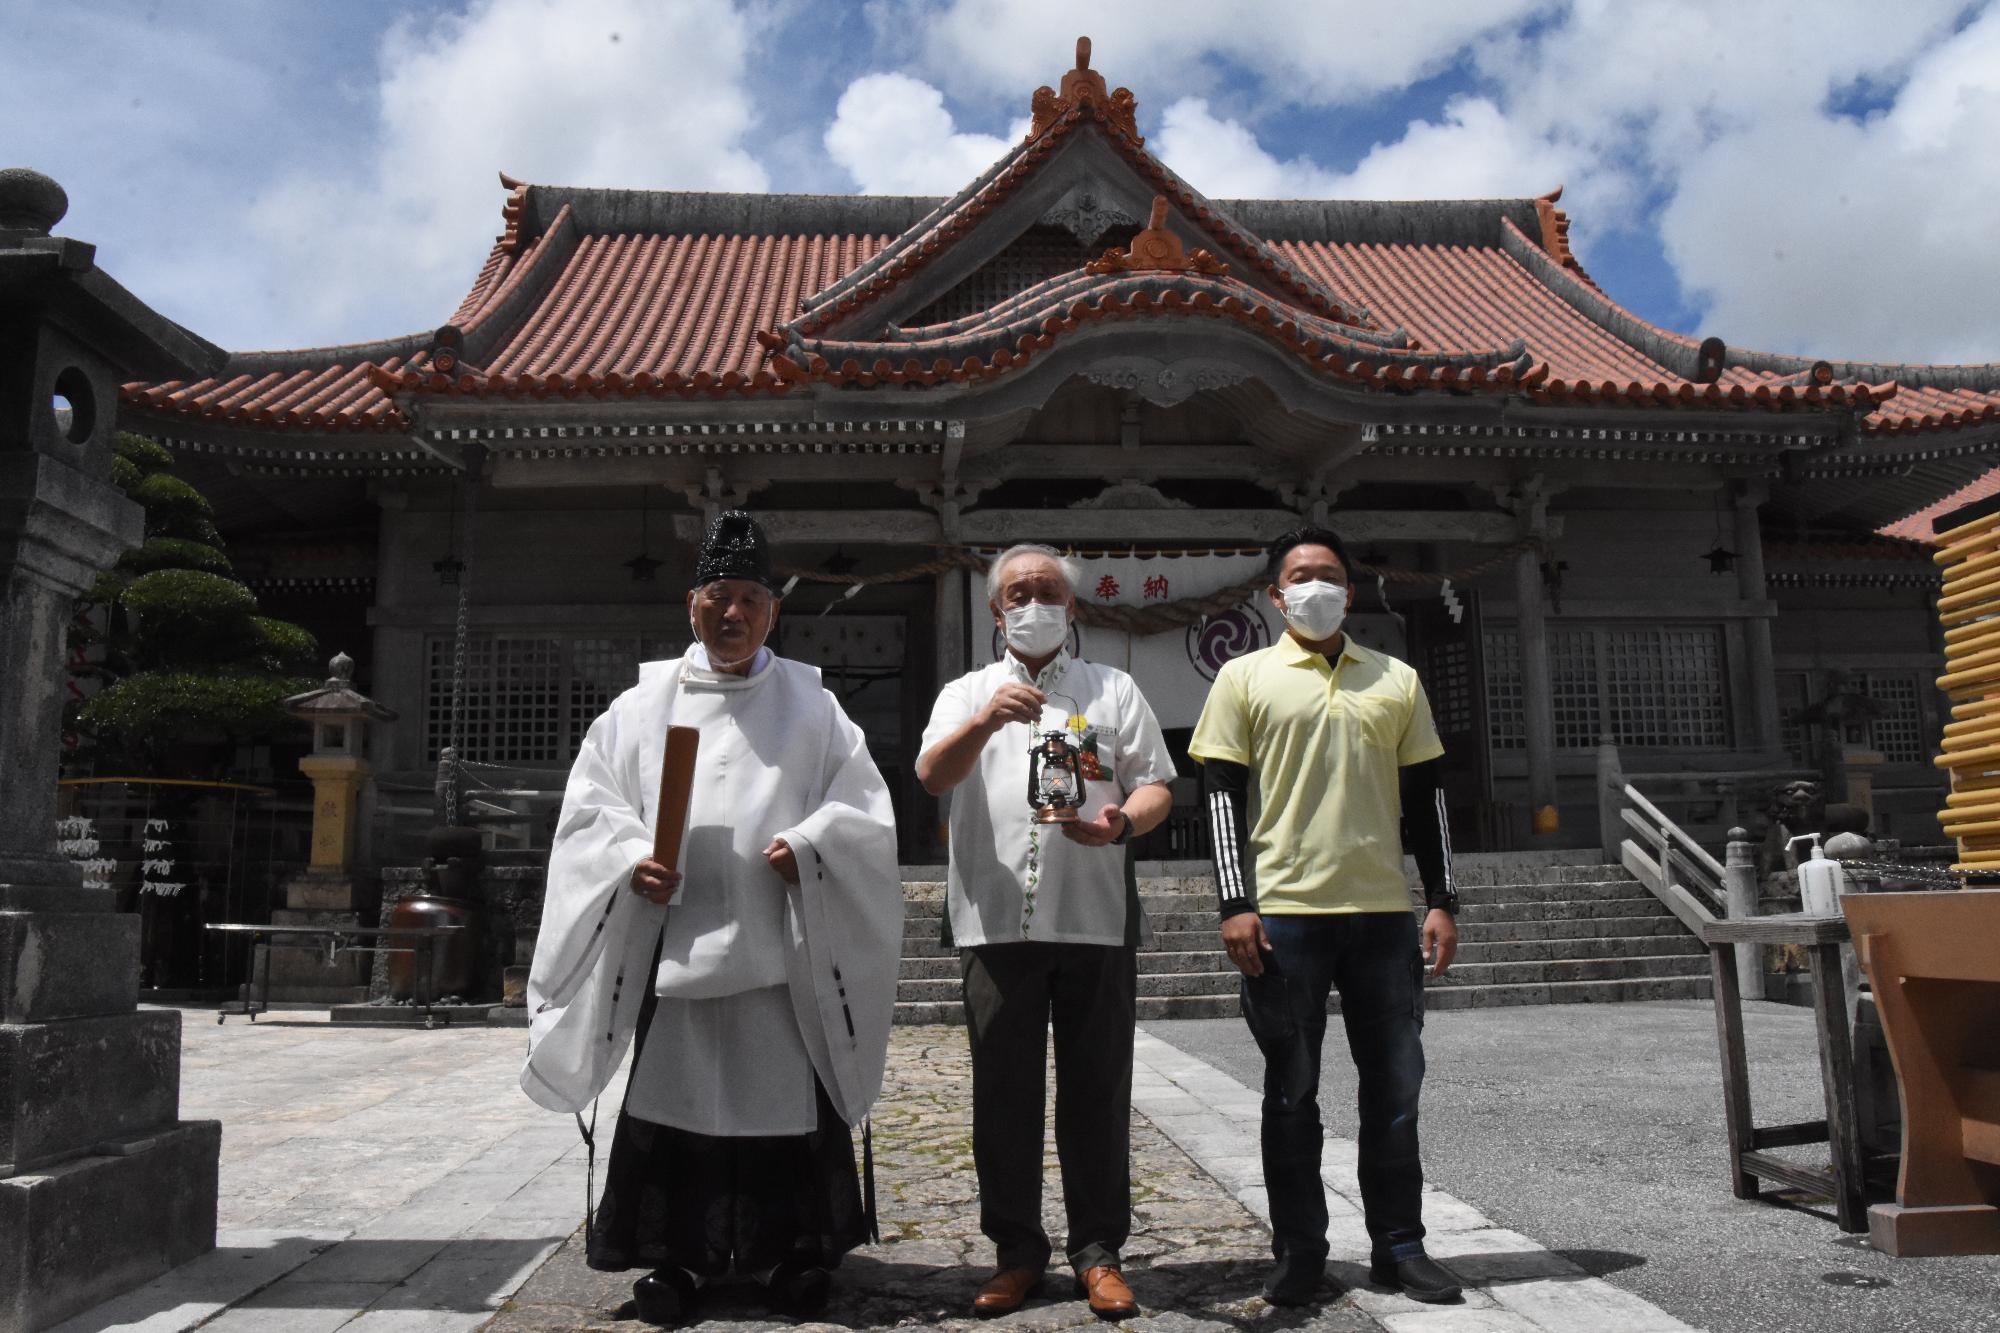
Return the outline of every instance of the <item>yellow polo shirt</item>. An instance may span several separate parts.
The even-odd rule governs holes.
[[[1188,750],[1192,758],[1239,763],[1256,777],[1250,820],[1257,884],[1257,910],[1267,914],[1306,914],[1410,910],[1411,903],[1402,870],[1399,769],[1443,754],[1427,698],[1415,671],[1404,662],[1346,639],[1336,667],[1286,633],[1275,645],[1228,661],[1214,681]]]

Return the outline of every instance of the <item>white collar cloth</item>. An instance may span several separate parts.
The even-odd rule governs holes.
[[[1087,847],[1069,840],[1058,826],[1034,824],[1027,796],[1030,748],[1039,732],[1064,728],[1096,756],[1096,770],[1087,776],[1083,815],[1094,816],[1106,802],[1121,804],[1138,787],[1173,780],[1177,773],[1153,712],[1128,673],[1059,652],[1034,679],[1013,653],[945,685],[921,741],[926,752],[970,721],[1008,680],[1032,684],[1049,697],[1039,726],[1011,722],[989,739],[969,775],[950,795],[947,905],[953,942],[960,947],[1029,941],[1119,945],[1135,941],[1142,923],[1129,919],[1124,846]]]

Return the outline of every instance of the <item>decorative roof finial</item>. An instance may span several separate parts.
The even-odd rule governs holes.
[[[1151,206],[1148,225],[1135,236],[1126,251],[1112,248],[1085,266],[1086,273],[1096,276],[1145,271],[1194,272],[1211,275],[1222,275],[1227,267],[1206,249],[1186,251],[1180,237],[1167,227],[1169,203],[1166,195],[1156,195]]]
[[[1029,139],[1037,138],[1059,121],[1086,108],[1091,109],[1106,126],[1126,134],[1137,145],[1144,144],[1136,129],[1136,99],[1127,88],[1109,89],[1103,76],[1090,68],[1091,42],[1087,35],[1077,39],[1075,67],[1064,74],[1058,91],[1045,85],[1034,92],[1031,105],[1033,119]]]
[[[16,231],[36,235],[49,235],[68,209],[67,195],[61,186],[48,176],[28,168],[0,168],[0,231]]]

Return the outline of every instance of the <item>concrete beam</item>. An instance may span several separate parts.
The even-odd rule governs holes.
[[[974,543],[1008,542],[1032,538],[1089,543],[1130,541],[1181,542],[1268,540],[1303,520],[1292,510],[1208,510],[1186,509],[1130,510],[1023,510],[989,509],[965,514],[960,521],[961,540]],[[1518,536],[1518,524],[1510,515],[1427,511],[1356,511],[1333,514],[1331,523],[1345,541],[1449,541],[1493,545],[1509,544]],[[1547,536],[1560,537],[1561,522],[1550,520]]]

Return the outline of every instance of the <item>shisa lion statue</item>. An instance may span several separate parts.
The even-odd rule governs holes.
[[[1825,815],[1822,783],[1808,779],[1795,779],[1779,785],[1773,791],[1766,808],[1768,823],[1762,851],[1763,868],[1767,871],[1791,868],[1786,846],[1792,838],[1821,831]]]

